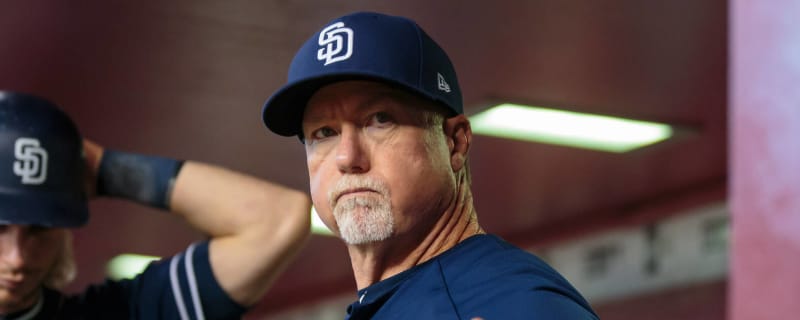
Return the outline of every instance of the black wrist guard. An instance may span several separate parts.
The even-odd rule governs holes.
[[[173,186],[178,173],[183,165],[183,161],[167,158],[128,153],[110,150],[104,150],[97,178],[97,194],[124,198],[157,208],[168,209]]]

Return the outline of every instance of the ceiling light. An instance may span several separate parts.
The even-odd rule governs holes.
[[[312,233],[314,234],[330,236],[334,234],[330,230],[319,217],[319,216],[314,207],[312,205],[311,212],[311,225]]]
[[[130,279],[142,272],[148,266],[150,262],[161,259],[160,257],[135,254],[122,254],[113,258],[107,265],[107,271],[108,277],[115,280],[126,279]]]
[[[626,152],[665,140],[673,136],[673,128],[665,124],[605,116],[538,107],[533,107],[507,103],[499,105],[470,117],[473,133],[497,137],[552,144],[618,153]]]

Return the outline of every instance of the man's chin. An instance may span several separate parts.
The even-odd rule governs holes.
[[[394,228],[394,219],[387,201],[367,200],[363,198],[351,198],[346,201],[341,201],[338,206],[334,208],[333,216],[339,229],[339,236],[349,245],[361,245],[379,242],[388,238],[393,234]]]
[[[341,237],[342,240],[348,245],[353,246],[366,247],[382,242],[382,240],[366,239],[364,238],[369,238],[366,236],[361,236],[357,237]]]
[[[0,315],[11,313],[23,310],[31,306],[35,303],[38,292],[35,290],[22,290],[22,288],[8,289],[9,288],[0,287]]]
[[[392,233],[393,233],[391,227],[384,227],[383,230],[369,232],[361,230],[359,231],[343,229],[340,229],[339,236],[346,244],[351,245],[368,245],[372,244],[379,243],[391,237]]]

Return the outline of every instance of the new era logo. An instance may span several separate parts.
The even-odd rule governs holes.
[[[323,29],[320,33],[318,43],[321,48],[317,52],[317,59],[320,61],[325,61],[324,65],[326,65],[348,59],[352,55],[353,41],[353,30],[346,27],[343,22],[337,22]]]
[[[437,75],[438,89],[445,92],[451,92],[451,90],[450,86],[446,81],[443,75],[439,73],[437,73]]]
[[[40,146],[39,140],[34,138],[28,138],[25,137],[16,139],[15,146],[15,156],[17,160],[14,162],[13,169],[14,173],[22,178],[21,182],[24,184],[32,184],[36,185],[41,184],[46,180],[47,174],[47,166],[48,154],[46,150]]]

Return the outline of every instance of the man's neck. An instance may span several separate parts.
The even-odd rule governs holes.
[[[418,235],[412,234],[395,236],[385,241],[361,245],[349,245],[348,248],[357,286],[361,289],[409,269],[433,258],[453,247],[462,241],[476,234],[484,233],[478,223],[477,216],[472,203],[471,193],[468,188],[456,196],[454,201],[433,225],[428,234]]]

